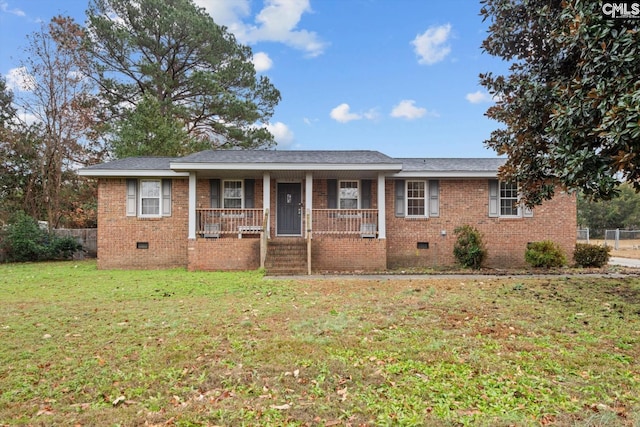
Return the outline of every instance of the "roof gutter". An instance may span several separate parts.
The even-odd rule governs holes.
[[[402,169],[402,164],[376,163],[339,164],[323,163],[199,163],[171,162],[170,167],[173,171],[222,170],[269,171],[267,170],[282,171],[315,171],[319,170],[344,171],[349,171],[364,170],[369,171],[373,170],[382,171],[398,171]]]
[[[189,177],[189,172],[179,172],[165,169],[155,170],[142,170],[138,169],[134,170],[124,170],[102,169],[87,169],[79,169],[77,173],[82,176],[95,177],[133,177],[131,176],[140,177]]]

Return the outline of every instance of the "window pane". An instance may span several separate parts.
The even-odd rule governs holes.
[[[238,209],[242,208],[242,181],[224,181],[223,196],[223,208],[229,208]]]
[[[141,202],[142,202],[141,209],[142,207],[142,215],[159,215],[159,210],[160,202],[159,198],[142,198]]]
[[[357,199],[341,199],[340,202],[340,209],[357,209],[358,204],[357,203]]]
[[[406,185],[407,197],[407,216],[425,216],[426,212],[425,208],[426,204],[425,198],[426,192],[426,182],[422,181],[407,181]]]
[[[140,201],[141,215],[160,215],[161,180],[144,180],[140,182]]]
[[[424,199],[409,199],[408,202],[408,215],[413,216],[424,216],[425,212],[424,203]]]
[[[242,185],[241,181],[224,181],[224,198],[242,198]]]
[[[359,195],[358,186],[358,181],[340,181],[339,196],[339,209],[358,209],[358,199]]]
[[[141,197],[144,198],[152,197],[159,198],[160,196],[160,181],[141,181]]]
[[[517,184],[504,182],[500,182],[500,214],[504,216],[518,216],[518,188]]]

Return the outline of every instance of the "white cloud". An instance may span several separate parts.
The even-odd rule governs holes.
[[[330,113],[330,117],[337,121],[341,123],[346,123],[350,121],[362,119],[362,116],[358,114],[350,112],[350,107],[347,103],[343,103],[332,109]]]
[[[498,101],[495,97],[493,97],[485,91],[479,90],[473,93],[468,93],[465,97],[467,101],[473,104],[492,102]]]
[[[244,25],[242,22],[243,19],[249,16],[251,9],[249,0],[195,0],[195,4],[203,8],[214,20],[217,24],[226,26],[230,31],[238,36],[238,33],[244,33]]]
[[[431,65],[441,61],[449,54],[451,50],[447,43],[451,34],[451,24],[446,24],[441,26],[434,26],[427,29],[423,34],[419,34],[411,43],[413,44],[416,54],[420,57],[419,62],[421,64]]]
[[[33,90],[35,84],[33,78],[27,71],[26,67],[19,67],[8,70],[9,71],[5,76],[7,87],[11,90],[15,92],[20,91],[29,91]]]
[[[315,123],[319,122],[319,119],[315,118],[304,117],[303,119],[303,123],[308,126],[314,126]]]
[[[417,107],[414,100],[402,100],[395,106],[393,108],[391,112],[391,117],[398,118],[404,118],[410,120],[417,119],[422,117],[428,114],[432,116],[438,116],[438,114],[434,112],[428,112],[427,109],[421,107]]]
[[[346,123],[351,121],[365,119],[370,120],[374,120],[378,118],[379,114],[375,109],[371,109],[363,113],[355,113],[350,111],[350,107],[347,103],[342,103],[336,107],[331,110],[330,115],[331,118],[341,123]]]
[[[17,116],[21,122],[27,125],[31,125],[42,121],[35,115],[31,113],[25,111],[21,109],[19,109],[16,113]]]
[[[289,129],[287,125],[281,122],[276,122],[267,124],[266,127],[269,131],[274,137],[279,147],[284,147],[292,145],[294,141],[294,136],[293,132]]]
[[[5,1],[0,1],[0,11],[5,12],[3,13],[8,13],[23,17],[26,16],[26,13],[20,9],[14,8],[10,8],[8,3]]]
[[[263,72],[268,70],[273,66],[273,62],[269,56],[264,52],[258,52],[253,55],[252,61],[257,72]]]
[[[250,44],[265,41],[282,43],[307,53],[308,56],[314,57],[323,53],[328,43],[321,40],[315,32],[297,28],[303,14],[312,12],[309,0],[264,0],[264,8],[255,16],[255,24],[245,23],[251,13],[249,0],[196,0],[196,4],[204,8],[213,18],[216,23],[224,25],[234,34],[241,43]]]

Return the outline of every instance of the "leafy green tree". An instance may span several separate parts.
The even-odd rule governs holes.
[[[6,85],[6,81],[4,77],[0,75],[0,131],[6,127],[15,117],[16,110],[13,104],[13,93],[8,89]]]
[[[273,137],[264,126],[280,99],[280,94],[265,76],[257,78],[250,48],[239,44],[231,33],[215,23],[209,15],[190,0],[93,0],[89,3],[87,48],[96,65],[96,77],[111,115],[114,152],[118,155],[146,154],[163,155],[180,155],[200,149],[204,146],[211,148],[247,148],[266,147],[273,144]],[[143,134],[145,144],[136,141]]]
[[[198,146],[197,142],[189,144],[190,139],[183,125],[176,118],[162,114],[163,107],[157,99],[145,94],[140,102],[135,106],[134,110],[130,112],[120,121],[119,126],[117,140],[113,147],[113,155],[118,158],[137,156],[162,155],[169,153],[173,155],[188,154],[194,146]]]
[[[636,229],[640,228],[640,195],[636,193],[632,186],[627,183],[623,183],[619,188],[619,196],[609,201],[595,201],[588,198],[581,194],[578,195],[578,222],[581,226],[596,230],[613,229],[619,228]]]
[[[0,221],[6,223],[14,212],[23,211],[35,218],[46,218],[46,210],[42,188],[42,177],[39,172],[40,144],[42,137],[42,126],[37,124],[29,125],[17,124],[3,130],[3,136],[0,140]]]
[[[79,164],[89,164],[99,159],[102,152],[102,146],[99,141],[98,119],[95,114],[97,101],[93,94],[93,86],[85,73],[89,65],[81,47],[84,36],[83,29],[70,18],[54,17],[48,25],[43,25],[41,30],[29,35],[25,58],[20,61],[27,86],[10,98],[5,91],[1,91],[0,102],[3,116],[0,139],[0,218],[5,222],[11,213],[22,210],[34,218],[47,221],[49,227],[54,228],[66,222],[70,216],[65,207],[78,203],[72,200],[87,192],[67,190],[78,179],[73,169]],[[20,119],[16,113],[16,108],[30,117],[29,123]],[[91,184],[84,182],[84,186],[91,188]],[[7,108],[5,102],[11,102]]]
[[[500,173],[502,178],[519,181],[524,201],[530,205],[538,204],[554,195],[554,188],[580,189],[588,197],[608,199],[616,195],[619,184],[624,180],[633,183],[636,190],[640,190],[640,83],[640,34],[637,21],[614,20],[603,15],[600,2],[573,0],[482,0],[481,15],[490,22],[489,34],[481,46],[490,54],[511,62],[510,73],[506,76],[489,73],[481,75],[481,82],[498,101],[485,114],[505,125],[493,132],[486,144],[508,158]]]

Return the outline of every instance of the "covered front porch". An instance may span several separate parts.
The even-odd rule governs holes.
[[[273,243],[277,241],[304,242],[306,248],[304,252],[306,272],[338,269],[343,270],[382,270],[386,268],[386,211],[385,188],[387,175],[400,171],[402,164],[380,153],[367,151],[337,152],[265,151],[240,152],[238,151],[208,151],[183,158],[171,163],[171,170],[189,173],[188,222],[189,256],[191,269],[241,269],[265,267],[265,260],[276,252]],[[375,266],[370,262],[372,245],[377,247]]]
[[[189,180],[189,269],[194,270],[232,270],[265,268],[269,274],[309,274],[313,271],[374,271],[386,269],[384,174],[371,181],[369,174],[356,177],[352,173],[345,179],[324,176],[314,177],[314,173],[306,173],[303,178],[295,179],[289,174],[285,177],[265,173],[260,177],[243,178],[218,174],[215,179],[203,174],[193,173]],[[348,203],[358,208],[344,208]],[[234,203],[240,207],[223,207]]]

